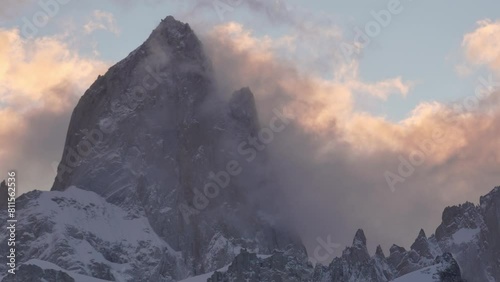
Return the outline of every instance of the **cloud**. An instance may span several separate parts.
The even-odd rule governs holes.
[[[484,65],[488,67],[492,70],[498,72],[500,71],[500,21],[493,21],[489,19],[485,19],[477,22],[478,27],[472,32],[465,35],[463,39],[462,46],[464,49],[465,55],[468,62],[474,65]]]
[[[400,76],[372,83],[363,82],[360,78],[359,71],[359,62],[353,59],[351,62],[341,65],[335,72],[335,78],[338,82],[343,84],[354,92],[368,94],[380,99],[385,100],[392,94],[400,94],[405,97],[409,92],[413,85],[413,82],[404,82]]]
[[[361,94],[368,94],[385,100],[391,93],[407,94],[411,87],[411,83],[405,82],[399,77],[371,83],[365,82],[360,78],[358,70],[359,64],[356,60],[349,63],[335,64],[333,77],[327,79],[316,73],[297,69],[297,65],[304,66],[293,59],[297,52],[296,33],[273,39],[267,36],[260,37],[254,36],[250,30],[244,29],[241,24],[229,23],[217,26],[209,33],[209,37],[205,40],[211,52],[211,58],[218,67],[216,72],[219,76],[219,82],[226,83],[230,82],[230,86],[225,86],[224,91],[228,92],[242,85],[251,85],[259,92],[270,97],[280,97],[280,99],[289,101],[287,105],[291,115],[298,116],[305,130],[321,134],[332,129],[338,120],[345,122],[353,114],[354,100]],[[240,66],[235,69],[224,61],[239,60],[233,65]]]
[[[106,70],[107,64],[97,60],[80,57],[77,52],[56,37],[43,37],[27,40],[21,37],[18,29],[0,29],[0,59],[2,63],[0,70],[0,115],[2,122],[0,129],[0,170],[5,172],[11,169],[19,169],[21,186],[19,194],[32,189],[49,189],[55,173],[50,164],[60,159],[70,115],[73,108],[82,93],[93,81],[98,75]]]
[[[384,99],[393,93],[407,96],[413,83],[406,82],[399,76],[381,81],[365,82],[358,73],[359,61],[355,60],[341,64],[335,60],[335,53],[330,57],[332,77],[309,71],[308,65],[292,59],[298,50],[296,40],[284,40],[284,38],[300,38],[300,34],[295,33],[276,38],[260,37],[236,23],[227,23],[216,27],[203,40],[214,67],[221,92],[229,93],[243,86],[249,86],[256,95],[260,117],[264,125],[271,118],[273,108],[284,108],[293,119],[293,124],[275,138],[270,150],[274,178],[279,179],[285,190],[285,197],[281,200],[303,234],[307,245],[313,249],[317,237],[332,236],[337,243],[348,244],[357,228],[364,228],[372,245],[380,243],[387,247],[394,243],[409,246],[422,226],[431,234],[439,223],[441,213],[445,206],[475,200],[499,183],[498,173],[491,168],[500,166],[500,145],[496,136],[500,122],[500,93],[493,92],[477,96],[471,88],[471,96],[452,104],[430,101],[419,104],[403,121],[394,122],[382,117],[358,111],[355,106],[356,99],[363,99],[363,93]],[[392,193],[384,173],[390,171],[397,174],[402,161],[415,163],[412,174],[404,177]],[[307,42],[312,49],[322,42]]]
[[[116,35],[120,35],[120,30],[117,25],[114,15],[111,13],[99,10],[94,10],[92,16],[92,17],[84,26],[84,31],[88,34],[92,33],[97,30],[101,30],[108,31]]]

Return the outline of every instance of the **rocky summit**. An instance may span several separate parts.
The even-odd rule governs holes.
[[[189,25],[167,16],[143,44],[97,79],[81,98],[72,115],[58,172],[51,191],[32,191],[17,198],[18,218],[18,266],[16,276],[4,276],[1,281],[212,281],[500,281],[500,187],[481,198],[478,206],[469,203],[445,209],[441,224],[430,238],[422,230],[409,250],[394,244],[386,257],[380,245],[373,256],[369,254],[363,229],[356,232],[352,245],[328,265],[312,265],[300,240],[278,217],[275,209],[264,205],[280,194],[280,188],[269,178],[266,154],[244,141],[256,136],[260,128],[258,113],[252,92],[249,88],[235,89],[230,99],[218,91],[210,61],[204,52],[202,44]],[[6,235],[2,232],[0,249],[7,253]],[[6,214],[0,213],[2,228],[6,228]],[[251,155],[237,154],[242,151],[255,152]],[[1,264],[0,269],[6,274],[7,265]],[[7,189],[2,183],[0,192]]]

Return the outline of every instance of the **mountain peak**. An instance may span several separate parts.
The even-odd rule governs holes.
[[[192,29],[190,28],[189,24],[176,20],[173,16],[167,16],[166,18],[161,20],[160,24],[155,29],[152,33],[162,33],[165,35],[175,36],[179,37],[185,34],[194,33]]]
[[[376,249],[375,255],[378,257],[383,258],[385,258],[385,255],[380,245],[378,245]]]
[[[202,64],[205,58],[201,41],[197,37],[194,32],[188,24],[177,20],[173,16],[168,16],[160,22],[160,23],[152,32],[146,41],[139,49],[144,50],[144,45],[148,54],[167,53],[167,57],[182,55],[183,58],[197,61]]]
[[[420,256],[428,258],[433,258],[432,252],[431,252],[427,237],[423,229],[421,229],[417,237],[414,242],[411,246],[410,249],[416,251]]]
[[[166,18],[161,20],[162,24],[164,22],[172,24],[176,24],[180,23],[181,24],[185,24],[175,19],[172,15],[169,15],[165,17]]]
[[[291,240],[289,235],[257,216],[257,208],[251,204],[258,190],[267,182],[267,176],[252,166],[244,170],[248,180],[229,179],[223,174],[234,161],[235,147],[256,132],[258,118],[254,99],[249,87],[237,91],[230,102],[217,100],[215,75],[201,43],[189,26],[169,16],[163,20],[144,43],[97,80],[81,98],[72,115],[64,150],[53,190],[62,191],[74,187],[93,192],[133,217],[144,217],[162,240],[179,252],[179,256],[162,258],[157,269],[176,268],[162,271],[159,275],[172,276],[168,281],[215,270],[231,262],[238,253],[233,250],[245,248],[267,254],[289,244],[302,248],[302,244]],[[231,192],[222,190],[228,185],[232,186]],[[239,240],[250,236],[258,240]],[[144,281],[165,281],[153,278]],[[249,221],[253,224],[236,224]]]
[[[421,228],[417,238],[418,239],[422,238],[423,239],[427,239],[427,237],[424,230],[422,229]]]
[[[358,229],[354,237],[353,242],[353,247],[358,246],[362,247],[366,247],[366,238],[363,230],[362,229]]]
[[[258,115],[255,101],[254,96],[250,89],[251,88],[246,87],[234,92],[229,102],[229,106],[230,114],[234,119],[240,122],[249,133],[255,135],[258,129]]]

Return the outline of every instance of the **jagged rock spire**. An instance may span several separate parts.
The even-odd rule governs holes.
[[[259,124],[257,109],[254,96],[249,87],[246,87],[234,92],[229,102],[230,115],[233,117],[246,132],[256,136]]]
[[[421,228],[418,236],[418,238],[428,239],[427,238],[427,237],[424,230],[422,229]]]
[[[366,261],[370,259],[370,256],[367,249],[366,242],[366,238],[363,230],[362,229],[358,229],[354,237],[353,242],[351,247],[347,247],[343,252],[343,256],[346,260],[351,262],[356,261]]]
[[[367,248],[366,247],[366,237],[363,230],[362,229],[358,229],[354,237],[352,246],[355,247]]]
[[[380,258],[385,258],[385,255],[380,245],[378,245],[376,249],[375,255]]]
[[[433,259],[433,256],[429,246],[428,240],[426,235],[423,229],[421,229],[416,239],[412,245],[411,246],[411,250],[413,250],[419,254],[421,256],[426,258]]]

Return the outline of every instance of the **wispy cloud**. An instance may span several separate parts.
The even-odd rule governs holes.
[[[94,10],[91,19],[84,25],[84,29],[87,34],[93,33],[98,30],[108,31],[116,35],[120,35],[120,30],[116,22],[114,15],[111,13],[99,10]]]

